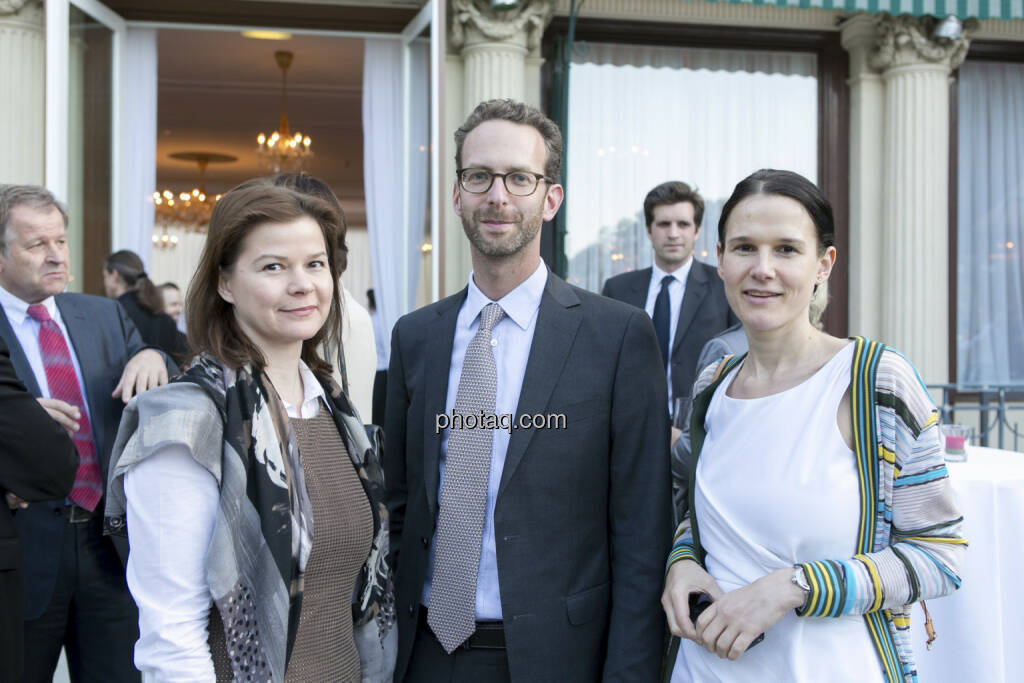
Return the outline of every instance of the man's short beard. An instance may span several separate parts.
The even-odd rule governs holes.
[[[520,229],[514,234],[508,237],[508,241],[490,241],[486,239],[480,226],[482,222],[491,219],[509,220],[495,215],[491,212],[479,210],[469,217],[462,217],[464,231],[472,245],[482,254],[489,257],[501,258],[513,256],[519,252],[534,239],[541,227],[543,221],[539,212],[526,217],[520,213],[518,217]]]

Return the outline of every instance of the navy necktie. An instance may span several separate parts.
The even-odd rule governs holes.
[[[670,322],[671,311],[669,295],[669,286],[675,277],[666,274],[661,282],[661,287],[655,302],[652,319],[656,332],[663,362],[667,369],[668,364],[670,343],[670,332],[671,326]]]

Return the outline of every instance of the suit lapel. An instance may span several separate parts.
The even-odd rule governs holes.
[[[547,407],[552,392],[561,374],[582,319],[579,298],[566,283],[553,274],[549,273],[545,291],[542,297],[515,418],[521,415],[543,413]],[[498,495],[504,491],[532,438],[534,430],[519,429],[513,431],[506,454]]]
[[[435,432],[436,416],[445,412],[452,351],[458,314],[469,288],[448,300],[449,306],[438,310],[438,317],[427,326],[424,338],[428,340],[424,371],[425,391],[423,428],[424,458],[424,481],[431,514],[437,515],[437,497],[439,482],[439,466],[441,435]]]
[[[0,306],[0,335],[8,348],[12,364],[18,377],[31,394],[37,397],[41,397],[41,390],[22,347],[10,323],[2,306]]]
[[[708,288],[708,276],[701,262],[693,261],[687,281],[679,316],[670,356],[674,355],[707,294]]]
[[[626,302],[644,310],[649,290],[652,272],[652,268],[648,267],[635,272],[633,276],[630,280]]]

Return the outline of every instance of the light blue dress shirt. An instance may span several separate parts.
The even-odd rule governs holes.
[[[445,411],[450,414],[454,408],[466,349],[478,330],[481,310],[490,303],[498,303],[506,315],[492,329],[492,349],[496,366],[497,380],[495,413],[516,415],[522,384],[533,339],[539,307],[548,276],[546,265],[541,261],[534,273],[499,301],[493,302],[480,291],[470,274],[467,296],[458,314],[451,358]],[[476,590],[476,619],[482,621],[502,619],[502,614],[496,554],[494,519],[495,504],[510,439],[508,430],[494,429],[482,543]],[[428,605],[437,535],[431,541],[429,565],[421,602]],[[447,429],[441,434],[440,476],[437,494],[440,501],[449,433]]]
[[[49,388],[38,338],[41,324],[30,317],[27,312],[29,304],[0,286],[0,303],[27,359],[43,397],[52,398]],[[87,389],[74,345],[52,295],[41,302],[61,331],[66,341],[81,392],[87,417],[91,420],[89,408]]]
[[[682,300],[685,294],[686,282],[694,260],[692,256],[688,261],[670,274],[659,268],[657,264],[652,264],[652,273],[644,311],[653,319],[654,309],[657,297],[660,292],[662,280],[667,274],[675,278],[668,284],[670,308],[669,348],[670,356],[677,329]],[[672,382],[671,375],[671,361],[666,366],[666,378],[668,390],[668,411],[671,416],[673,412]]]

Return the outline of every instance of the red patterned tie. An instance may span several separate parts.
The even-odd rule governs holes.
[[[80,456],[80,462],[73,487],[69,497],[72,502],[89,511],[93,511],[102,497],[103,483],[90,423],[85,407],[82,393],[66,341],[58,325],[52,320],[47,309],[41,304],[28,306],[28,315],[40,323],[39,344],[51,398],[59,399],[78,408],[80,413],[79,430],[72,435]]]

